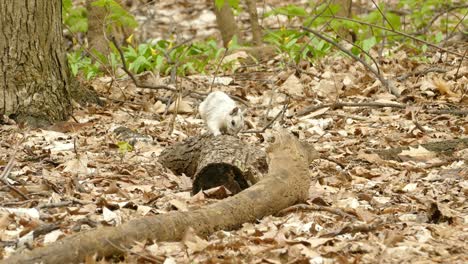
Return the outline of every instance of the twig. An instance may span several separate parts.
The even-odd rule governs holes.
[[[459,115],[463,116],[464,115],[468,115],[468,109],[455,109],[453,110],[431,110],[427,111],[427,113],[434,114],[448,114]]]
[[[26,200],[30,199],[18,189],[10,184],[8,181],[8,178],[12,169],[14,164],[15,158],[19,145],[23,142],[25,138],[24,137],[21,141],[16,144],[13,152],[10,157],[9,161],[5,167],[4,170],[0,176],[0,180],[10,189],[16,193],[20,196],[25,200]]]
[[[419,122],[418,123],[417,115],[417,111],[411,111],[411,114],[412,120],[416,127],[417,128],[422,132],[425,133],[427,133],[426,128],[425,130]]]
[[[15,148],[9,160],[9,161],[5,167],[1,175],[0,174],[0,179],[3,181],[7,181],[7,177],[8,178],[11,171],[13,167],[15,159],[16,151],[17,153],[17,148]]]
[[[141,84],[135,77],[128,69],[126,65],[126,61],[123,52],[117,43],[114,36],[112,36],[111,40],[118,51],[120,55],[122,63],[122,68],[132,80],[135,85],[139,88],[144,88],[158,90],[163,90],[176,91],[176,89],[172,87],[170,87],[166,85],[151,85]]]
[[[286,102],[283,107],[283,108],[267,125],[260,130],[252,130],[241,132],[239,133],[263,133],[272,126],[273,123],[277,120],[279,116],[283,115],[286,111],[288,107],[289,103],[289,96]]]
[[[63,207],[68,206],[74,203],[72,202],[74,201],[60,201],[62,202],[52,203],[45,204],[41,204],[37,206],[36,205],[36,209],[50,208]]]
[[[358,103],[350,103],[336,102],[338,103],[323,104],[321,105],[305,107],[297,113],[297,116],[302,116],[326,107],[334,108],[349,107],[378,107],[376,108],[389,107],[403,109],[407,107],[405,104],[391,103],[368,102]],[[432,114],[443,114],[464,115],[468,115],[468,109],[452,109],[450,110],[428,110],[424,112]]]
[[[363,48],[358,45],[357,45],[351,41],[345,38],[341,38],[349,44],[358,49],[363,53],[369,57],[373,62],[376,67],[376,70],[378,74],[381,74],[379,65],[375,59],[371,56],[369,52],[365,51]],[[339,35],[332,27],[331,29],[338,35]],[[380,55],[379,56],[380,58]]]
[[[26,200],[30,199],[18,189],[14,186],[9,184],[7,180],[3,181],[3,183],[9,188],[20,196],[25,200]]]
[[[338,103],[324,104],[316,106],[310,106],[303,109],[297,113],[298,116],[302,116],[314,111],[324,108],[328,107],[332,108],[351,107],[376,107],[380,108],[385,107],[399,108],[402,109],[406,108],[406,105],[402,104],[394,103],[382,103],[374,102],[352,103],[348,103],[336,102]]]
[[[441,16],[454,10],[458,9],[467,8],[468,6],[468,5],[461,5],[457,6],[453,6],[439,12],[430,20],[424,28],[413,34],[419,35],[427,33],[427,32],[434,22]]]
[[[387,18],[383,12],[375,2],[374,0],[371,0],[374,5],[382,16],[387,23],[392,29],[393,31],[394,29],[394,27],[393,26]]]
[[[452,30],[451,31],[449,35],[448,33],[445,39],[444,42],[453,36],[454,32],[463,21],[465,21],[466,16],[468,15],[468,10],[464,15],[462,19],[461,18]],[[448,24],[445,25],[448,26]]]
[[[125,248],[127,247],[120,246],[112,242],[111,240],[107,239],[106,238],[106,242],[107,242],[112,246],[123,253],[129,253],[140,257],[143,259],[152,263],[162,263],[162,262],[164,259],[163,258],[158,256],[156,257],[155,257],[148,255],[147,256],[133,251],[130,249]]]
[[[455,74],[454,79],[457,80],[459,78],[458,75],[460,69],[463,61],[468,51],[468,49],[465,49],[465,51],[463,55],[457,68],[457,70]]]
[[[302,211],[325,211],[330,213],[335,214],[344,218],[356,218],[355,216],[344,211],[338,208],[335,208],[313,204],[297,204],[282,210],[277,215],[279,216],[283,216],[289,213],[301,210]]]
[[[222,62],[227,54],[229,49],[227,46],[224,51],[223,55],[219,61],[219,64],[218,62],[217,66],[213,75],[213,79],[210,85],[209,90],[211,93],[212,91],[212,89],[216,78],[216,74],[218,71],[222,63]]]
[[[405,80],[411,76],[415,76],[424,75],[431,72],[442,73],[448,72],[447,71],[447,70],[442,68],[436,67],[434,68],[429,68],[422,70],[405,74],[399,77],[397,77],[397,80],[400,81],[400,82]]]
[[[57,224],[45,224],[40,226],[35,229],[34,229],[33,233],[33,237],[36,238],[40,236],[40,235],[44,235],[49,233],[52,231],[59,229],[61,227]]]
[[[404,36],[411,39],[425,44],[432,47],[443,51],[451,54],[456,55],[461,57],[462,55],[457,52],[451,51],[442,47],[438,46],[434,44],[418,38],[406,33],[381,26],[357,20],[350,18],[338,16],[323,16],[326,17],[332,17],[340,20],[344,20],[369,26],[392,32],[393,33]]]
[[[393,89],[390,86],[389,82],[382,76],[373,68],[366,62],[352,53],[348,50],[343,47],[339,44],[325,36],[314,30],[304,27],[301,26],[301,29],[309,32],[312,33],[323,40],[324,40],[329,43],[336,47],[346,54],[359,62],[366,68],[374,74],[380,81],[390,92],[394,93]]]
[[[335,236],[344,234],[349,233],[353,234],[361,232],[361,233],[365,233],[370,232],[382,226],[384,223],[382,220],[378,219],[373,223],[369,224],[361,224],[351,225],[349,224],[345,226],[339,230],[327,233],[320,235],[320,237],[335,237]]]

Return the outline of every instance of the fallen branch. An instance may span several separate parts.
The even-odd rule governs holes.
[[[406,108],[406,105],[402,104],[394,103],[384,103],[374,102],[352,103],[346,103],[338,102],[336,103],[326,104],[310,106],[305,108],[301,110],[297,113],[298,116],[302,116],[326,107],[334,108],[349,107],[375,107],[379,108],[386,107],[398,108],[402,109]]]
[[[448,155],[451,155],[455,151],[459,149],[468,148],[468,138],[460,138],[462,139],[457,139],[421,144],[419,145],[430,151]],[[408,149],[408,147],[400,147],[396,148],[373,151],[377,154],[382,158],[386,160],[393,160],[402,161],[398,155],[404,150]],[[411,146],[416,148],[419,146]]]
[[[399,77],[397,77],[397,80],[401,82],[402,81],[406,80],[407,78],[411,76],[415,76],[424,75],[431,72],[441,73],[445,73],[448,71],[445,69],[436,67],[434,68],[429,68],[422,70],[405,74]]]
[[[333,109],[345,107],[372,107],[379,108],[388,107],[395,108],[404,109],[408,106],[404,104],[394,103],[388,103],[370,102],[354,103],[338,102],[336,103],[325,104],[317,105],[312,105],[304,108],[297,112],[297,116],[303,116],[320,109],[329,107]],[[447,110],[427,110],[423,112],[433,114],[443,114],[464,115],[468,115],[468,109],[449,109]]]
[[[28,251],[19,252],[0,263],[74,263],[83,262],[87,256],[97,255],[99,257],[111,256],[122,252],[124,248],[128,248],[136,241],[154,240],[161,241],[168,241],[180,240],[188,228],[192,227],[197,235],[205,236],[217,230],[224,230],[236,228],[247,222],[251,222],[276,213],[296,203],[304,201],[308,196],[308,189],[311,181],[308,168],[308,162],[314,157],[309,146],[299,142],[293,135],[287,132],[282,132],[276,135],[275,141],[268,149],[269,161],[269,174],[253,186],[236,195],[200,209],[187,212],[172,212],[162,215],[138,218],[116,227],[103,227],[96,230],[86,231],[70,236],[45,246]]]

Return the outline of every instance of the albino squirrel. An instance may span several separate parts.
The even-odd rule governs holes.
[[[225,134],[235,135],[242,129],[244,125],[243,112],[236,104],[226,93],[220,91],[216,91],[210,93],[206,98],[199,106],[199,113],[207,126],[214,136]]]

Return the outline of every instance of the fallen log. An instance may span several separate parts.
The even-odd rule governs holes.
[[[430,151],[449,156],[453,154],[455,151],[466,148],[468,147],[468,138],[461,138],[459,139],[447,140],[443,141],[433,142],[421,144],[419,145]],[[402,161],[398,155],[404,150],[410,149],[408,147],[399,147],[395,148],[373,151],[377,154],[382,158],[386,160],[393,160]],[[417,148],[419,146],[417,145],[411,147]]]
[[[162,215],[144,217],[135,219],[116,227],[103,227],[96,230],[85,231],[65,238],[46,246],[28,251],[19,252],[0,263],[74,263],[83,262],[87,256],[107,257],[122,253],[122,248],[128,248],[136,241],[152,240],[161,241],[173,241],[180,240],[188,228],[192,227],[198,235],[205,236],[217,230],[227,230],[239,227],[246,222],[251,222],[280,211],[294,204],[305,200],[308,196],[308,191],[311,180],[309,176],[308,163],[318,156],[309,145],[300,142],[288,132],[282,132],[276,135],[275,142],[267,149],[269,160],[269,173],[255,185],[233,196],[197,210],[186,212],[173,212]]]
[[[233,136],[225,135],[214,137],[208,133],[200,136],[190,138],[185,141],[166,148],[161,154],[158,161],[165,167],[170,169],[177,174],[183,173],[187,176],[192,178],[193,182],[192,194],[195,194],[200,191],[223,185],[232,193],[235,194],[251,186],[260,180],[268,171],[266,153],[250,145],[244,143],[238,138]]]

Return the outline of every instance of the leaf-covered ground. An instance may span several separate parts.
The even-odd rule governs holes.
[[[392,55],[380,60],[380,69],[384,76],[393,81],[401,95],[397,97],[386,90],[365,67],[350,58],[331,54],[311,64],[305,63],[298,69],[281,69],[282,56],[272,57],[257,65],[240,69],[215,80],[213,89],[225,91],[246,101],[248,129],[261,129],[287,105],[287,111],[273,123],[273,128],[261,134],[244,133],[239,136],[247,143],[265,149],[275,129],[283,127],[293,132],[301,139],[312,143],[322,156],[310,165],[310,174],[314,179],[307,202],[231,231],[219,231],[204,239],[189,232],[181,242],[140,241],[127,250],[124,262],[180,263],[466,263],[468,259],[468,108],[468,59],[433,49],[426,52],[427,62],[419,62],[410,56],[412,51],[400,46],[391,50]],[[209,193],[190,196],[191,180],[183,175],[175,175],[157,163],[157,156],[165,147],[205,131],[202,121],[195,113],[201,99],[187,96],[179,102],[178,114],[156,99],[172,93],[137,88],[128,78],[114,80],[108,76],[89,82],[106,104],[102,106],[77,106],[72,119],[45,129],[28,129],[6,119],[0,129],[0,165],[3,183],[0,189],[0,253],[5,257],[19,250],[45,245],[70,234],[101,226],[113,226],[139,216],[162,214],[175,210],[191,210],[217,201]],[[214,16],[206,11],[206,2],[195,6],[184,3],[189,6],[159,3],[148,9],[166,14],[158,17],[160,32],[173,26],[188,36],[195,29],[205,33],[214,28]],[[179,79],[182,89],[207,92],[214,77],[202,75]],[[446,48],[461,54],[468,48],[465,40],[448,43]],[[145,73],[141,78],[153,83],[161,83],[169,80]],[[393,155],[386,155],[384,150],[413,146]],[[190,14],[199,24],[190,23],[182,14]],[[424,144],[432,142],[445,142],[435,148]],[[138,29],[142,32],[152,32],[150,25]],[[338,107],[333,103],[348,103]]]

